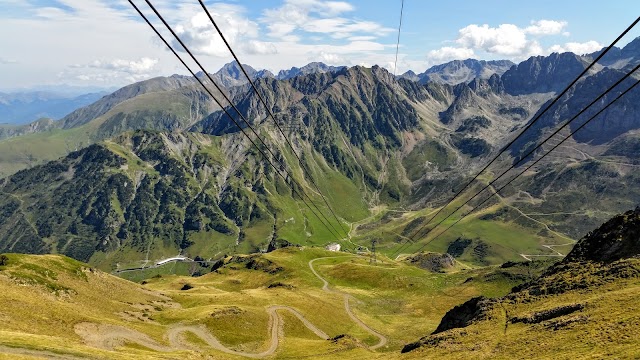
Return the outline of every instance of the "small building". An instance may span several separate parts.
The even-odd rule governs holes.
[[[170,258],[169,258],[159,261],[154,265],[159,266],[160,266],[170,262],[176,261],[187,261],[192,260],[184,256],[178,256]]]
[[[337,243],[333,243],[328,245],[325,247],[326,250],[335,252],[339,252],[341,248],[341,245]]]

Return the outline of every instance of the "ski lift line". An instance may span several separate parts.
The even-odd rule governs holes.
[[[254,82],[245,70],[234,51],[226,39],[202,0],[198,0],[200,4],[228,49],[236,61],[241,70],[251,85],[253,89],[281,134],[282,135],[300,164],[302,170],[309,178],[316,190],[320,195],[324,202],[336,221],[342,232],[345,232],[345,236],[348,236],[342,226],[340,221],[334,211],[329,204],[324,195],[320,190],[309,170],[308,170],[295,150],[290,140],[286,135],[278,123],[263,97],[256,87]],[[325,220],[330,223],[328,219],[325,216]],[[321,213],[324,218],[324,214],[321,211]],[[337,232],[339,231],[334,228]]]
[[[639,17],[630,25],[607,47],[584,69],[578,77],[577,77],[541,112],[513,139],[508,144],[502,148],[498,154],[463,187],[443,206],[423,225],[410,237],[412,239],[426,227],[447,207],[454,201],[485,171],[512,145],[546,113],[576,82],[584,75],[611,49],[640,21],[640,17]],[[408,241],[399,248],[397,252],[402,251]]]
[[[193,54],[160,14],[149,0],[144,0],[154,12],[184,49],[190,56],[225,99],[242,119],[243,121],[251,130],[265,147],[269,153],[273,156],[287,174],[289,174],[283,162],[277,161],[277,157],[275,155],[263,140],[256,132],[244,116],[216,83]],[[292,178],[296,186],[299,186],[304,195],[308,198],[311,203],[325,220],[331,226],[335,233],[339,233],[337,229],[331,223],[321,211],[302,189],[302,186]]]
[[[184,49],[190,56],[211,82],[241,118],[243,121],[251,130],[274,158],[280,165],[284,171],[288,174],[288,172],[283,162],[277,161],[277,157],[275,155],[260,136],[256,132],[241,112],[237,108],[233,102],[227,97],[219,86],[215,82],[197,59],[175,32],[160,14],[149,0],[144,0],[153,11]],[[295,185],[300,187],[303,194],[308,198],[311,203],[333,229],[335,233],[339,233],[337,229],[331,223],[317,206],[302,189],[302,186],[292,177]]]
[[[193,71],[185,62],[182,58],[159,32],[155,27],[132,0],[128,0],[128,1],[162,41],[183,65],[200,84],[216,103],[234,123],[239,128],[242,133],[260,153],[270,166],[276,170],[276,173],[284,179],[287,179],[270,160],[264,152],[240,125],[229,113],[228,111],[205,85],[201,79],[199,79]],[[333,232],[316,212],[311,208],[307,202],[292,185],[292,191],[297,194],[303,202],[320,221],[323,225],[335,238],[339,240],[339,237]],[[268,149],[262,140],[249,125],[252,130],[265,146]]]
[[[463,187],[442,207],[412,236],[412,238],[433,221],[441,211],[449,205],[456,199],[484,172],[512,145],[528,130],[554,105],[558,102],[560,98],[566,94],[577,82],[583,76],[620,40],[640,21],[640,17],[639,17],[630,25],[606,48],[581,72],[579,76],[574,79],[558,96],[523,129],[520,133],[505,146],[501,149],[499,153]]]
[[[401,4],[400,15],[398,30],[397,39],[396,50],[394,66],[394,73],[393,71],[394,78],[396,77],[397,67],[398,56],[400,39],[403,16],[404,0],[401,0]]]
[[[570,134],[563,139],[560,143],[556,145],[550,150],[535,161],[517,175],[502,186],[493,193],[492,193],[479,204],[464,215],[443,231],[430,240],[417,250],[418,252],[423,250],[427,245],[442,235],[457,224],[463,219],[474,211],[479,208],[491,198],[497,194],[523,174],[534,166],[554,150],[593,120],[618,100],[639,84],[640,84],[640,80],[637,81],[608,104]]]
[[[539,144],[522,157],[484,187],[443,219],[421,236],[426,236],[450,217],[476,197],[482,192],[491,186],[511,170],[517,166],[525,162],[532,154],[546,143],[557,134],[568,126],[587,110],[624,81],[631,76],[634,72],[640,68],[640,63],[634,67],[634,68],[606,90],[562,126],[548,136]],[[559,147],[566,139],[566,138],[551,148],[553,149]],[[412,240],[419,234],[419,231],[413,235]],[[399,248],[402,250],[404,245]]]
[[[517,161],[495,178],[462,204],[423,235],[424,236],[441,224],[452,215],[478,196],[482,192],[487,189],[511,170],[523,163],[532,155],[554,136],[563,130],[581,115],[605,96],[612,90],[633,74],[637,70],[640,68],[640,63],[638,65],[600,95],[562,126],[556,130],[543,141],[524,155]],[[553,149],[557,148],[564,140],[554,146]]]

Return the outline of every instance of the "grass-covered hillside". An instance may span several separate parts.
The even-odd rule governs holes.
[[[309,193],[310,186],[297,171],[292,173],[297,181],[282,178],[238,137],[215,137],[190,133],[172,134],[138,131],[73,153],[63,159],[22,171],[3,181],[0,191],[5,195],[0,200],[0,250],[30,253],[60,253],[110,270],[138,266],[146,259],[152,261],[177,254],[181,250],[190,257],[218,258],[228,253],[249,253],[267,249],[270,243],[276,247],[286,243],[323,245],[335,238],[321,223],[328,219],[316,217],[300,198],[302,191]],[[327,198],[341,220],[354,221],[367,215],[367,208],[358,195],[358,188],[339,173],[321,163],[310,163],[324,192],[333,194]],[[344,237],[346,225],[329,218],[336,232]],[[317,211],[329,213],[316,194],[311,193]],[[274,163],[291,154],[275,152]],[[294,193],[290,186],[303,186]]]
[[[0,255],[0,320],[0,357],[36,357],[128,359],[283,358],[407,359],[438,358],[635,358],[640,352],[638,345],[640,266],[637,249],[640,208],[618,216],[583,238],[564,260],[508,262],[499,266],[471,267],[450,256],[431,253],[416,254],[399,261],[379,255],[375,263],[370,256],[303,247],[288,247],[264,254],[226,256],[210,266],[210,273],[197,277],[131,271],[126,276],[139,282],[123,280],[61,255]]]
[[[449,311],[432,334],[406,346],[403,350],[410,357],[422,358],[441,357],[465,359],[472,358],[545,358],[564,359],[587,358],[637,358],[640,354],[640,334],[635,330],[640,324],[640,263],[639,254],[640,208],[615,217],[580,240],[566,258],[551,267],[540,277],[514,288],[508,295],[497,298],[476,297]]]
[[[136,284],[110,275],[60,255],[24,255],[8,254],[0,267],[1,305],[0,356],[59,356],[65,358],[99,357],[109,359],[160,358],[243,358],[237,355],[263,354],[257,357],[278,358],[313,356],[329,358],[398,358],[404,345],[425,332],[434,330],[448,309],[474,296],[500,296],[540,271],[542,264],[520,264],[507,268],[465,269],[457,266],[446,273],[434,273],[406,263],[379,257],[377,265],[370,264],[368,258],[316,249],[286,248],[267,254],[229,257],[216,265],[214,272],[197,278],[171,275],[158,275]]]

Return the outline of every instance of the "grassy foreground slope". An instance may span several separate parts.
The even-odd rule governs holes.
[[[100,272],[82,263],[57,255],[0,255],[0,321],[0,357],[81,359],[88,358],[123,359],[144,358],[193,359],[216,358],[298,358],[305,357],[350,359],[487,358],[632,358],[640,355],[640,314],[637,310],[640,303],[640,208],[616,217],[579,241],[563,261],[553,264],[536,262],[506,263],[498,267],[470,268],[449,255],[417,254],[399,262],[380,255],[375,265],[366,256],[326,251],[318,248],[288,247],[265,254],[229,256],[213,265],[214,271],[198,278],[170,275],[155,276],[138,284]],[[434,265],[433,259],[441,259],[441,272],[431,272],[409,264]],[[433,334],[413,341],[428,332]]]
[[[638,358],[640,354],[640,334],[637,330],[640,325],[640,278],[640,207],[615,217],[580,240],[565,258],[548,269],[541,277],[517,287],[508,295],[495,299],[475,298],[449,311],[432,334],[406,346],[402,351],[417,358],[434,358],[441,357],[465,359],[472,358],[546,358],[563,359],[586,358]]]
[[[477,295],[497,296],[506,294],[510,288],[526,280],[528,270],[523,264],[507,269],[454,270],[450,273],[432,273],[401,262],[380,258],[377,265],[370,265],[367,258],[310,248],[284,248],[268,254],[228,257],[216,271],[201,277],[163,276],[149,279],[140,285],[91,269],[88,265],[57,255],[8,255],[7,265],[0,267],[0,318],[3,324],[0,334],[0,357],[55,355],[64,358],[97,358],[117,359],[140,358],[240,358],[237,352],[279,358],[317,355],[328,358],[391,358],[400,356],[400,350],[406,343],[437,326],[439,320],[449,308]],[[323,279],[328,282],[328,288],[323,288]]]

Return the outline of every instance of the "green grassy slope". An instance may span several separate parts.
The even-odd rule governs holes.
[[[330,337],[347,334],[342,340],[330,341],[319,339],[290,312],[278,310],[284,321],[282,338],[275,353],[276,358],[311,356],[351,358],[396,358],[403,345],[426,331],[431,331],[448,308],[476,295],[501,295],[527,278],[523,268],[463,270],[449,274],[436,274],[399,262],[383,259],[376,265],[370,265],[367,258],[309,248],[286,248],[268,254],[229,258],[226,264],[215,272],[198,278],[170,275],[154,276],[139,285],[90,269],[87,265],[59,256],[8,255],[7,265],[0,267],[0,281],[4,290],[0,294],[2,326],[0,341],[0,354],[37,354],[56,353],[62,356],[98,356],[109,359],[150,358],[236,358],[209,347],[193,333],[182,333],[181,340],[167,337],[175,328],[197,326],[214,335],[225,347],[244,352],[261,352],[268,347],[268,307],[276,305],[291,307]],[[378,341],[349,317],[344,308],[344,294],[349,294],[351,309],[360,320],[386,337],[387,345],[374,351],[366,349]],[[323,290],[321,280],[310,270],[309,261],[314,260],[312,267],[330,283],[330,291]],[[192,350],[182,350],[175,341],[189,345]],[[124,340],[109,341],[116,333]]]

